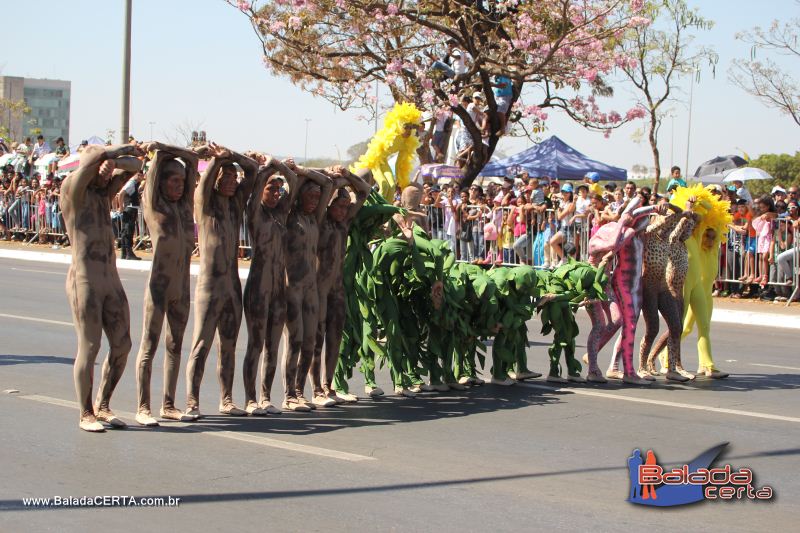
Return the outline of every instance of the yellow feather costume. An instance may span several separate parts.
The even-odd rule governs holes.
[[[416,150],[421,144],[416,134],[417,127],[421,124],[421,113],[413,103],[398,103],[386,114],[383,126],[370,141],[366,152],[354,164],[351,170],[355,172],[360,169],[369,169],[379,189],[381,196],[389,202],[393,202],[395,190],[398,185],[402,188],[408,185]],[[398,153],[394,174],[390,169],[388,161],[389,156]],[[406,136],[406,125],[414,126],[414,130]]]
[[[689,268],[683,290],[684,306],[684,326],[682,335],[684,339],[691,332],[695,323],[698,327],[698,340],[699,368],[710,371],[717,370],[713,362],[710,339],[710,323],[713,310],[712,292],[714,283],[718,274],[720,245],[726,241],[728,224],[732,221],[729,202],[718,198],[700,184],[690,187],[678,187],[671,199],[672,204],[683,209],[690,197],[694,196],[696,200],[693,211],[701,217],[686,245],[689,259]],[[715,230],[715,239],[703,246],[704,235],[707,229]],[[662,351],[661,356],[662,365],[665,364],[666,354]]]

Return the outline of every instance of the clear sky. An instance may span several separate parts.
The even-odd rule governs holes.
[[[283,79],[273,77],[262,67],[260,44],[244,15],[220,0],[134,0],[132,59],[131,132],[139,139],[150,137],[151,121],[155,138],[174,137],[176,128],[182,125],[202,126],[215,141],[239,149],[251,148],[302,159],[305,151],[306,119],[309,119],[308,156],[346,157],[346,148],[371,136],[374,126],[358,119],[359,112],[341,112],[326,101],[312,97]],[[0,74],[72,80],[71,142],[120,128],[122,38],[124,7],[123,0],[38,1],[33,12],[20,1],[4,6],[6,23],[0,33]],[[716,155],[745,151],[750,155],[800,151],[800,131],[790,119],[765,106],[728,82],[727,71],[733,57],[749,57],[749,47],[733,38],[737,31],[800,15],[800,4],[792,0],[689,0],[705,16],[717,22],[713,29],[698,37],[696,43],[714,46],[720,57],[715,78],[705,71],[694,91],[689,166],[692,170],[701,162]],[[637,163],[652,164],[648,144],[634,142],[632,134],[642,123],[624,127],[605,140],[601,134],[587,132],[566,118],[551,111],[547,129],[590,157],[627,168]],[[672,120],[668,119],[661,132],[662,168],[674,163],[683,167],[686,160],[688,105],[679,103],[673,105],[675,115],[673,144]],[[620,86],[614,99],[603,107],[625,111],[633,104],[633,95]],[[529,145],[528,140],[503,139],[498,148],[509,155]],[[688,79],[684,84],[684,98],[688,100]]]

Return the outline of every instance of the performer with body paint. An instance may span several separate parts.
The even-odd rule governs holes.
[[[129,308],[128,301],[117,270],[110,214],[110,201],[131,177],[141,169],[141,161],[136,157],[143,154],[136,144],[106,147],[91,145],[82,152],[78,169],[67,177],[61,189],[61,208],[72,247],[72,259],[67,275],[66,290],[78,339],[78,346],[73,373],[80,413],[79,428],[92,432],[104,432],[103,421],[114,427],[126,427],[125,423],[113,414],[109,406],[111,396],[123,373],[131,346]],[[109,352],[104,362],[95,405],[92,404],[94,366],[104,331],[109,341]]]
[[[165,318],[167,327],[163,395],[160,416],[166,419],[185,421],[192,419],[175,407],[176,386],[180,369],[181,350],[190,308],[190,260],[194,245],[193,201],[197,175],[198,153],[185,149],[152,142],[141,147],[151,158],[147,172],[143,202],[143,213],[153,247],[153,263],[145,289],[144,304],[143,331],[136,363],[138,402],[136,421],[145,426],[158,426],[158,422],[151,416],[150,385],[153,359],[157,350]],[[199,147],[197,152],[206,153],[209,147]]]
[[[731,222],[730,203],[721,199],[721,195],[715,195],[713,191],[698,185],[689,188],[679,187],[670,201],[675,205],[680,205],[686,202],[689,197],[695,197],[697,201],[695,209],[701,219],[686,242],[689,262],[689,267],[683,289],[683,329],[682,338],[686,338],[692,331],[696,322],[698,329],[697,347],[699,359],[697,374],[716,379],[728,377],[728,373],[720,371],[715,365],[711,354],[710,324],[713,311],[713,286],[718,274],[720,244],[725,242],[727,225]],[[660,353],[661,364],[666,368],[666,354],[663,350],[668,338],[667,332],[658,339],[653,349],[655,353]]]
[[[592,304],[587,308],[593,325],[587,340],[588,355],[583,358],[588,365],[587,381],[601,383],[607,382],[597,364],[597,354],[622,326],[622,331],[614,347],[613,356],[608,372],[610,376],[615,376],[618,361],[621,355],[624,371],[623,382],[638,385],[646,385],[651,382],[637,376],[633,361],[635,330],[642,307],[642,287],[641,282],[643,246],[640,234],[648,225],[650,214],[657,212],[662,215],[666,213],[666,206],[650,206],[640,207],[641,199],[637,197],[630,201],[619,220],[602,225],[589,242],[589,263],[596,268],[608,253],[616,257],[617,261],[605,290],[608,300]],[[609,269],[613,262],[607,262]]]

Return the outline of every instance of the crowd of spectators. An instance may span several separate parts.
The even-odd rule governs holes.
[[[588,240],[602,225],[618,219],[630,200],[637,196],[642,206],[668,201],[672,192],[677,186],[686,186],[679,167],[672,167],[666,194],[656,194],[648,187],[640,187],[634,182],[600,184],[600,175],[591,171],[580,183],[562,182],[545,176],[531,177],[524,171],[499,183],[492,182],[463,189],[455,182],[442,185],[424,183],[422,203],[428,214],[429,229],[434,237],[448,241],[460,260],[481,264],[528,264],[543,268],[557,267],[573,254],[585,259]],[[774,187],[771,194],[753,199],[744,182],[734,182],[729,185],[708,185],[713,194],[730,201],[733,220],[727,242],[722,248],[720,258],[720,280],[714,294],[733,298],[756,297],[766,300],[785,301],[793,295],[798,257],[797,236],[800,232],[800,211],[797,187]]]
[[[527,264],[542,268],[555,268],[573,255],[585,259],[588,240],[602,225],[618,219],[630,200],[637,196],[641,205],[667,201],[675,187],[686,186],[679,167],[672,167],[666,194],[658,194],[631,181],[618,185],[612,182],[601,185],[601,176],[594,172],[588,173],[581,182],[560,182],[547,176],[531,177],[524,171],[515,176],[462,189],[457,182],[444,184],[424,183],[421,203],[427,211],[428,229],[434,237],[448,241],[460,260],[481,264]],[[719,281],[715,288],[715,295],[781,301],[798,296],[795,288],[800,228],[800,197],[797,186],[783,187],[777,184],[769,194],[754,199],[743,181],[709,186],[713,193],[730,201],[732,218],[727,243],[721,248]],[[9,145],[0,138],[0,154],[16,154],[2,169],[0,184],[0,238],[60,246],[69,244],[59,206],[62,175],[57,173],[57,163],[70,154],[62,138],[54,139],[55,151],[40,135],[34,143],[31,138]],[[138,205],[137,187],[141,186],[143,176],[136,176],[113,201],[111,216],[123,242],[125,257],[134,259],[132,236],[143,230],[136,216]],[[43,176],[35,162],[52,151],[56,155]],[[245,257],[247,245],[245,234],[242,245]],[[481,101],[477,93],[472,100]]]
[[[58,164],[70,155],[70,150],[61,136],[53,140],[54,149],[41,135],[37,135],[35,142],[30,136],[19,142],[8,142],[0,137],[0,156],[10,155],[0,170],[2,174],[0,181],[0,238],[4,240],[37,241],[42,244],[64,245],[69,243],[64,231],[64,226],[59,207],[61,183],[67,173],[59,172]],[[84,140],[77,148],[76,152],[81,152],[88,142]],[[47,165],[36,165],[46,157]]]

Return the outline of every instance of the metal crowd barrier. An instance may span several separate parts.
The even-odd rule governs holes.
[[[589,226],[586,219],[577,220],[571,224],[557,224],[554,211],[520,213],[516,207],[489,207],[485,205],[469,205],[455,213],[450,208],[431,205],[423,205],[432,237],[448,241],[458,261],[505,265],[510,266],[527,264],[539,268],[555,266],[563,256],[563,244],[570,243],[576,247],[576,260],[587,260]],[[561,245],[551,246],[551,239],[560,232]],[[514,220],[518,215],[522,220]],[[561,255],[556,253],[560,247]]]
[[[800,232],[793,230],[791,220],[783,217],[775,220],[771,223],[771,228],[764,237],[760,235],[741,234],[731,229],[727,238],[727,243],[720,247],[720,262],[718,285],[733,292],[738,292],[751,285],[768,286],[782,290],[791,302],[797,295],[800,284]]]
[[[448,241],[458,261],[511,266],[525,264],[540,268],[552,267],[560,260],[551,244],[553,236],[560,232],[562,241],[576,246],[576,259],[586,261],[591,227],[586,219],[579,223],[557,225],[554,210],[525,214],[519,223],[513,219],[518,213],[515,207],[489,207],[485,205],[469,205],[457,212],[433,205],[422,205],[432,237]],[[800,294],[800,231],[793,230],[789,218],[777,218],[766,237],[743,235],[731,230],[726,243],[719,248],[720,265],[716,287],[737,293],[750,285],[771,286],[784,293],[790,302]],[[11,234],[20,235],[28,244],[50,237],[62,237],[66,235],[58,201],[47,198],[29,199],[0,195],[0,221]],[[139,209],[134,238],[134,250],[150,247],[150,238],[141,208]],[[239,241],[240,257],[249,258],[251,240],[245,219],[240,230]],[[111,214],[115,236],[119,237],[122,221],[121,214],[115,212]]]
[[[16,235],[20,235],[26,243],[31,243],[35,240],[50,236],[64,237],[64,225],[59,206],[58,201],[42,198],[37,199],[19,198],[13,197],[9,198],[3,197],[0,201],[0,221],[9,233]]]

